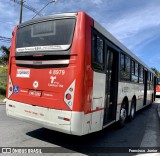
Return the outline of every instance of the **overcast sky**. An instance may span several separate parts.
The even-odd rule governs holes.
[[[130,1],[124,0],[60,0],[55,3],[50,4],[41,12],[43,15],[47,15],[56,13],[67,12],[84,11],[92,17],[102,25],[121,42],[149,66],[151,67],[155,67],[160,71],[160,0],[128,0]],[[19,10],[20,6],[11,0],[0,0],[0,36],[10,37],[14,27],[19,21]],[[40,10],[50,0],[25,0],[25,4],[33,7],[37,10]],[[23,22],[29,20],[36,14],[24,8],[23,11]],[[0,46],[3,45],[9,46],[11,44],[3,42],[0,42]]]

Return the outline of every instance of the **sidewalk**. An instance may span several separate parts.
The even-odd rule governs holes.
[[[4,105],[5,104],[7,99],[5,98],[4,100],[0,99],[0,105]]]

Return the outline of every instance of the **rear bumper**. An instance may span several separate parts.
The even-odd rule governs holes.
[[[156,96],[160,96],[160,92],[156,92]]]
[[[31,105],[23,103],[10,100],[7,100],[6,105],[6,112],[8,116],[16,118],[27,121],[32,123],[36,123],[44,127],[61,132],[69,134],[78,135],[84,135],[83,133],[83,129],[84,113],[82,112],[77,112],[60,110],[52,109],[36,106]],[[69,121],[64,120],[64,118],[67,119],[69,119]]]

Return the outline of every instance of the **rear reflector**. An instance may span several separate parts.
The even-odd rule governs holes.
[[[70,86],[69,86],[64,95],[64,100],[65,102],[72,111],[73,106],[74,96],[75,84],[76,80],[74,80]]]
[[[8,99],[13,93],[13,86],[12,81],[10,76],[9,75],[8,88]]]
[[[68,118],[62,118],[66,121],[70,121],[70,119]]]
[[[58,120],[59,119],[67,121],[70,121],[70,119],[68,118],[58,116]]]
[[[13,88],[11,87],[9,89],[11,93],[13,90]]]
[[[70,93],[66,94],[66,99],[69,100],[71,99],[71,95],[69,94]]]

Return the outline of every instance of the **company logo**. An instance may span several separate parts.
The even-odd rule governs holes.
[[[38,81],[34,81],[33,83],[33,87],[36,88],[38,88],[39,84]]]
[[[52,76],[50,77],[51,81],[51,84],[53,84],[56,79],[56,76]]]
[[[11,148],[2,148],[2,153],[6,153],[4,154],[8,153],[12,153]]]
[[[17,72],[16,77],[27,78],[31,77],[30,76],[30,69],[17,69]]]

